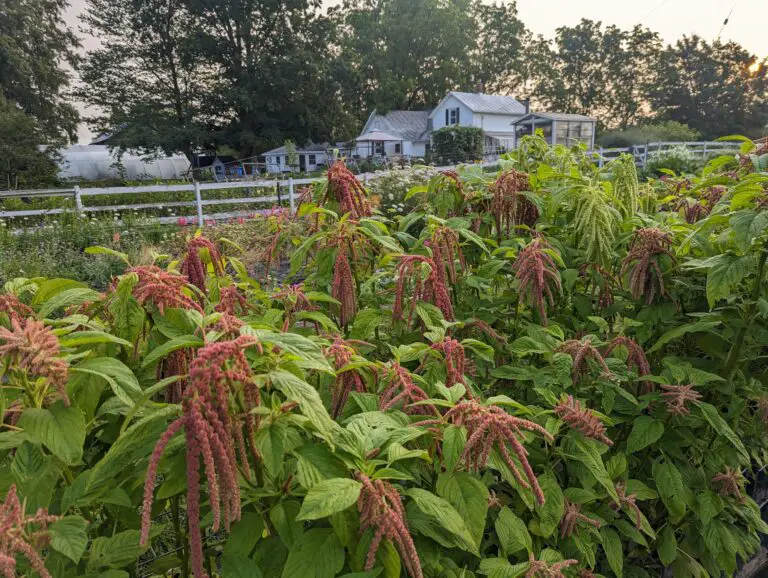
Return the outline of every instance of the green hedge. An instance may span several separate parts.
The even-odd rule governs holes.
[[[439,161],[460,162],[478,160],[482,160],[484,145],[484,132],[481,128],[473,127],[451,126],[453,127],[445,127],[434,132],[432,138],[434,152]]]

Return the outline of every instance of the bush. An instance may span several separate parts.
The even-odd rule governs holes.
[[[424,166],[414,166],[388,171],[377,172],[368,180],[368,187],[371,194],[378,198],[380,209],[386,214],[403,213],[407,207],[412,207],[414,203],[405,201],[405,197],[409,190],[415,186],[426,184],[432,177],[438,173],[437,169]]]
[[[598,146],[606,148],[624,148],[636,145],[641,145],[653,142],[684,142],[695,141],[701,137],[700,133],[687,125],[674,121],[666,121],[657,123],[636,126],[621,130],[606,132],[597,138]]]
[[[484,132],[481,128],[473,127],[454,126],[441,128],[432,134],[433,153],[439,165],[482,160],[484,147]]]
[[[698,172],[704,164],[702,160],[695,155],[693,151],[684,146],[676,146],[665,150],[652,152],[648,156],[648,160],[645,170],[646,174],[656,176],[660,176],[664,170],[672,171],[679,175],[694,174]]]

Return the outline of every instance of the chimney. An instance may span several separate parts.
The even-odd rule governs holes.
[[[476,84],[475,88],[475,92],[478,94],[483,94],[484,89],[484,85],[482,81],[480,81]]]
[[[525,108],[525,113],[526,115],[530,113],[530,98],[527,98],[522,101],[522,103]]]

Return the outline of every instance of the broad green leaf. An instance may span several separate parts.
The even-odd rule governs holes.
[[[287,427],[279,420],[261,428],[256,432],[255,439],[255,443],[259,453],[261,456],[267,471],[271,476],[276,477],[282,469],[285,451],[285,443],[287,440]]]
[[[697,322],[680,325],[664,333],[654,345],[648,350],[648,354],[653,353],[661,349],[664,345],[689,333],[711,332],[715,328],[722,324],[718,321],[697,321]]]
[[[738,451],[742,459],[745,463],[749,462],[750,458],[741,440],[721,416],[715,407],[707,403],[699,402],[698,405],[704,417],[707,421],[717,433],[727,439],[730,444]]]
[[[86,302],[98,300],[101,296],[98,292],[91,289],[79,287],[67,289],[53,296],[45,302],[39,310],[38,314],[44,318],[59,309],[76,305],[80,305]]]
[[[418,488],[413,488],[407,491],[407,495],[412,498],[419,510],[426,516],[438,524],[448,533],[452,536],[455,545],[469,552],[478,554],[474,539],[462,517],[450,503],[426,490]]]
[[[18,425],[26,434],[29,438],[44,445],[57,457],[68,465],[76,465],[81,461],[86,434],[86,423],[82,410],[74,406],[66,407],[61,400],[50,405],[47,409],[29,408],[22,413]]]
[[[314,528],[305,532],[296,542],[291,549],[282,572],[282,578],[334,578],[344,565],[345,556],[343,548],[334,532],[328,528]]]
[[[357,502],[362,486],[360,482],[347,478],[339,478],[319,482],[312,487],[305,497],[300,511],[297,520],[314,520],[326,517],[350,507]]]
[[[199,337],[188,335],[176,337],[155,348],[146,355],[142,363],[142,367],[146,367],[151,365],[164,358],[169,354],[180,349],[201,347],[205,344]]]
[[[26,499],[28,511],[33,511],[41,507],[48,507],[61,472],[60,462],[53,460],[51,456],[44,455],[40,446],[25,440],[17,449],[11,463],[10,472],[13,480],[17,485],[20,495]]]
[[[674,562],[677,556],[677,543],[674,528],[670,526],[667,526],[660,532],[657,544],[657,551],[661,562],[664,566],[668,566]]]
[[[538,479],[545,497],[545,502],[542,506],[536,505],[536,510],[539,517],[539,534],[543,537],[548,537],[552,535],[558,527],[564,512],[564,497],[556,477],[550,471],[538,477]]]
[[[726,298],[732,295],[737,289],[739,285],[748,275],[754,271],[754,259],[751,255],[743,256],[738,256],[730,254],[724,254],[718,262],[710,268],[707,276],[706,291],[710,308],[713,308],[718,300]],[[768,213],[764,214],[768,217]]]
[[[387,465],[391,466],[395,462],[408,459],[421,459],[427,461],[431,461],[429,454],[424,450],[419,449],[411,450],[407,449],[401,443],[393,442],[387,449],[386,458],[387,456]]]
[[[600,531],[601,540],[608,563],[611,569],[618,578],[622,578],[623,572],[624,558],[622,544],[618,534],[612,529],[604,526]]]
[[[722,498],[713,491],[708,488],[697,494],[696,501],[696,511],[703,525],[709,524],[724,508],[724,504]]]
[[[633,427],[627,441],[627,453],[633,453],[639,451],[658,441],[664,433],[664,427],[663,423],[649,416],[640,416],[634,420]]]
[[[764,211],[742,210],[731,215],[730,220],[730,224],[736,244],[742,252],[746,253],[752,244],[753,240],[761,235],[768,226],[768,214]]]
[[[70,279],[56,278],[46,280],[39,284],[31,303],[35,309],[56,295],[64,291],[75,289],[88,289],[84,283]]]
[[[247,556],[242,554],[232,553],[224,553],[222,560],[222,576],[229,578],[262,578],[262,574],[259,568],[254,561]]]
[[[616,493],[615,487],[606,469],[601,456],[595,446],[597,442],[579,437],[571,438],[573,446],[575,459],[584,465],[594,477],[605,489],[614,501],[618,503],[618,496]]]
[[[49,533],[51,540],[51,547],[55,550],[66,556],[75,563],[79,562],[87,546],[88,540],[86,530],[87,522],[80,516],[66,516],[51,524],[49,528]]]
[[[331,444],[333,423],[316,389],[291,373],[282,370],[270,372],[269,377],[272,384],[284,394],[289,400],[298,402],[300,411],[306,416],[317,430],[327,441]]]
[[[505,554],[510,555],[523,550],[527,553],[532,551],[532,539],[524,521],[516,516],[508,507],[503,507],[499,512],[495,525],[495,529],[499,539],[499,542]]]
[[[140,534],[139,530],[127,530],[108,537],[101,536],[96,538],[91,544],[89,551],[88,564],[88,569],[109,568],[119,569],[135,563],[137,558],[147,549],[139,544]]]
[[[131,343],[125,340],[111,334],[101,331],[92,330],[88,331],[78,331],[59,337],[59,342],[62,347],[78,347],[82,345],[87,345],[103,343],[116,343],[127,347],[131,347]]]
[[[464,520],[467,527],[478,549],[479,549],[485,528],[488,509],[489,492],[485,485],[479,480],[466,472],[439,474],[436,487],[437,493],[451,504]]]
[[[127,254],[102,246],[91,246],[84,249],[85,254],[96,254],[107,255],[115,257],[119,259],[125,263],[129,268],[131,265]]]
[[[652,468],[652,473],[660,497],[670,513],[673,519],[678,520],[685,516],[686,504],[683,499],[684,491],[682,477],[679,471],[668,458],[663,461],[654,461]]]
[[[115,395],[130,408],[141,397],[142,391],[137,379],[131,370],[124,364],[115,358],[99,357],[101,358],[90,359],[70,368],[71,372],[94,375],[103,379],[107,382]]]

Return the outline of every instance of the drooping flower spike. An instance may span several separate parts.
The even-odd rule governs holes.
[[[403,565],[409,575],[413,578],[423,578],[421,564],[412,538],[409,531],[405,513],[400,495],[390,483],[382,480],[371,481],[365,474],[358,472],[355,477],[363,484],[357,503],[357,507],[360,514],[360,534],[370,528],[374,530],[374,535],[367,554],[365,568],[366,572],[372,570],[375,563],[376,554],[384,539],[390,540],[397,549],[400,554]]]
[[[565,353],[571,356],[573,360],[573,367],[572,371],[573,381],[574,385],[583,377],[588,374],[589,368],[588,360],[592,360],[601,368],[603,375],[611,375],[612,373],[606,364],[603,357],[594,345],[592,341],[592,336],[587,336],[581,340],[570,339],[564,342],[557,348],[558,352]]]
[[[530,180],[527,174],[514,169],[510,169],[502,173],[490,189],[493,194],[491,209],[496,222],[497,237],[500,241],[503,235],[509,237],[512,227],[523,225],[533,228],[540,215],[537,206],[522,192],[531,190]]]
[[[206,283],[207,275],[207,266],[203,261],[200,253],[204,250],[208,251],[209,258],[216,276],[224,276],[224,261],[215,243],[202,236],[198,236],[191,238],[187,244],[187,251],[181,267],[181,273],[187,277],[190,283],[204,293],[207,293]]]
[[[660,385],[663,392],[661,395],[665,401],[667,412],[672,415],[681,416],[687,416],[690,412],[689,404],[698,402],[703,396],[694,390],[694,385],[690,384],[688,385]]]
[[[313,311],[318,309],[309,299],[304,291],[304,288],[302,284],[285,285],[276,293],[271,296],[271,299],[281,301],[285,312],[282,331],[287,332],[293,323],[295,313],[303,311]]]
[[[599,529],[602,523],[598,520],[590,518],[582,513],[580,505],[570,502],[566,497],[564,504],[564,512],[560,522],[561,537],[569,537],[577,532],[579,521]]]
[[[4,501],[0,508],[0,574],[5,578],[17,578],[17,567],[16,556],[21,555],[25,557],[34,571],[42,578],[51,578],[51,574],[45,566],[41,553],[45,551],[49,539],[47,527],[61,517],[48,514],[47,509],[40,508],[34,515],[26,515],[24,505],[19,500],[16,490],[16,485],[12,484],[8,490]],[[32,526],[38,527],[33,530]]]
[[[438,274],[438,266],[433,259],[420,255],[407,255],[402,257],[397,268],[397,279],[395,301],[393,307],[393,320],[403,320],[404,303],[406,299],[412,303],[407,320],[407,327],[411,326],[416,303],[422,301],[431,303],[440,309],[446,320],[452,321],[454,317],[453,307],[448,289],[445,283]],[[425,279],[424,270],[425,265],[429,268],[429,272]]]
[[[584,280],[585,288],[592,296],[597,301],[597,305],[601,310],[610,307],[614,301],[614,290],[619,284],[615,277],[608,271],[598,263],[586,263],[580,267],[579,274]]]
[[[532,491],[538,505],[544,505],[545,498],[537,479],[528,460],[528,453],[522,443],[525,439],[524,431],[531,431],[539,434],[549,441],[553,441],[552,435],[541,426],[531,421],[512,416],[499,407],[482,405],[474,399],[461,402],[448,411],[441,420],[427,420],[413,425],[419,426],[432,425],[444,422],[467,427],[468,439],[461,457],[468,471],[478,471],[486,466],[492,447],[496,447],[518,483],[524,488]],[[525,479],[508,451],[508,443],[521,465],[525,475]]]
[[[198,302],[187,295],[185,291],[188,283],[187,277],[171,273],[155,266],[131,268],[128,272],[138,275],[138,282],[133,289],[133,295],[141,305],[152,303],[162,315],[166,308],[192,309],[202,313],[202,309]]]
[[[466,385],[464,376],[467,370],[467,361],[463,345],[458,341],[449,337],[445,338],[432,345],[430,349],[440,352],[443,356],[445,361],[446,379],[445,386],[449,388],[459,383]],[[470,389],[467,385],[467,396],[472,399],[472,394]]]
[[[608,438],[606,434],[606,429],[598,417],[586,407],[582,408],[581,403],[569,395],[554,407],[554,413],[568,424],[570,428],[580,432],[586,437],[597,440],[609,446],[613,446],[613,441]]]
[[[363,393],[368,390],[359,369],[352,369],[339,374],[336,377],[332,394],[331,415],[335,419],[340,415],[352,391]],[[337,372],[353,361],[353,357],[357,354],[352,341],[348,341],[337,335],[330,346],[325,348],[326,357],[333,359],[334,368]]]
[[[670,250],[672,239],[671,235],[656,228],[646,228],[636,230],[631,242],[629,252],[622,263],[621,275],[629,274],[629,286],[633,299],[640,299],[644,297],[645,304],[651,304],[656,297],[667,295],[664,280],[664,274],[660,266],[659,262],[662,257],[668,258],[674,264],[676,261]]]
[[[246,296],[237,287],[233,285],[220,288],[219,293],[219,301],[215,307],[215,311],[235,316],[240,315],[244,315],[255,308],[247,301]]]
[[[732,469],[727,466],[724,471],[718,474],[712,478],[712,482],[717,485],[720,496],[725,497],[732,497],[736,498],[740,501],[744,500],[744,478],[738,469]]]
[[[437,266],[437,275],[443,285],[455,284],[457,279],[456,261],[458,261],[462,270],[466,268],[466,264],[462,253],[458,235],[455,231],[448,227],[442,227],[436,228],[427,243],[432,252],[432,258]],[[445,276],[447,270],[447,280]]]
[[[562,291],[562,287],[559,272],[552,256],[546,251],[551,249],[543,238],[535,238],[521,251],[512,266],[519,284],[518,289],[520,303],[527,301],[530,307],[538,311],[543,326],[547,326],[548,320],[546,310],[547,301],[550,307],[554,307],[554,294]]]
[[[635,341],[625,336],[618,336],[611,341],[606,350],[605,355],[607,357],[617,348],[622,347],[627,350],[627,365],[630,369],[634,368],[637,373],[641,378],[651,374],[650,364],[647,359],[643,348]],[[655,388],[654,383],[643,379],[643,393],[651,393]]]
[[[0,294],[0,314],[3,313],[8,317],[9,321],[17,320],[18,321],[25,318],[34,316],[35,313],[33,309],[20,301],[16,295],[9,293]]]
[[[563,572],[564,569],[579,563],[578,560],[570,559],[551,564],[544,561],[537,560],[533,553],[529,552],[529,568],[525,575],[525,578],[567,578]]]
[[[397,362],[393,362],[388,366],[384,368],[386,385],[379,398],[379,408],[382,412],[396,407],[402,403],[402,409],[404,413],[412,415],[440,415],[434,405],[411,405],[417,402],[421,402],[430,398],[414,381],[411,373]]]
[[[16,369],[33,379],[44,378],[58,393],[65,405],[69,405],[69,400],[66,389],[68,378],[68,364],[66,360],[60,357],[60,345],[56,336],[44,323],[33,318],[27,318],[22,320],[12,319],[10,330],[0,326],[0,363],[5,362],[8,366]]]
[[[621,508],[624,508],[628,510],[632,513],[636,528],[641,530],[642,524],[642,514],[640,509],[636,502],[637,497],[636,494],[627,494],[626,482],[622,481],[616,484],[615,489],[619,500],[617,504],[612,504],[612,508],[617,511]]]
[[[356,220],[362,218],[372,216],[372,210],[364,186],[340,159],[329,168],[327,176],[327,190],[324,201],[325,203],[331,198],[339,204],[341,215],[350,214],[351,218]]]
[[[151,508],[157,471],[163,454],[174,435],[183,428],[186,441],[187,491],[187,512],[192,573],[197,578],[206,576],[203,566],[203,541],[200,516],[201,489],[199,468],[202,462],[206,476],[213,517],[213,531],[217,531],[223,522],[226,529],[240,517],[240,491],[237,476],[238,469],[237,454],[245,475],[250,477],[250,465],[245,454],[242,419],[254,457],[258,458],[254,438],[257,423],[252,410],[260,404],[259,390],[254,381],[245,353],[246,348],[260,345],[253,336],[241,336],[235,340],[213,343],[199,349],[190,366],[189,384],[182,399],[182,416],[172,422],[158,441],[151,456],[145,480],[140,543],[145,545],[148,540],[151,523]],[[233,401],[241,391],[246,404],[241,413],[233,408]]]

